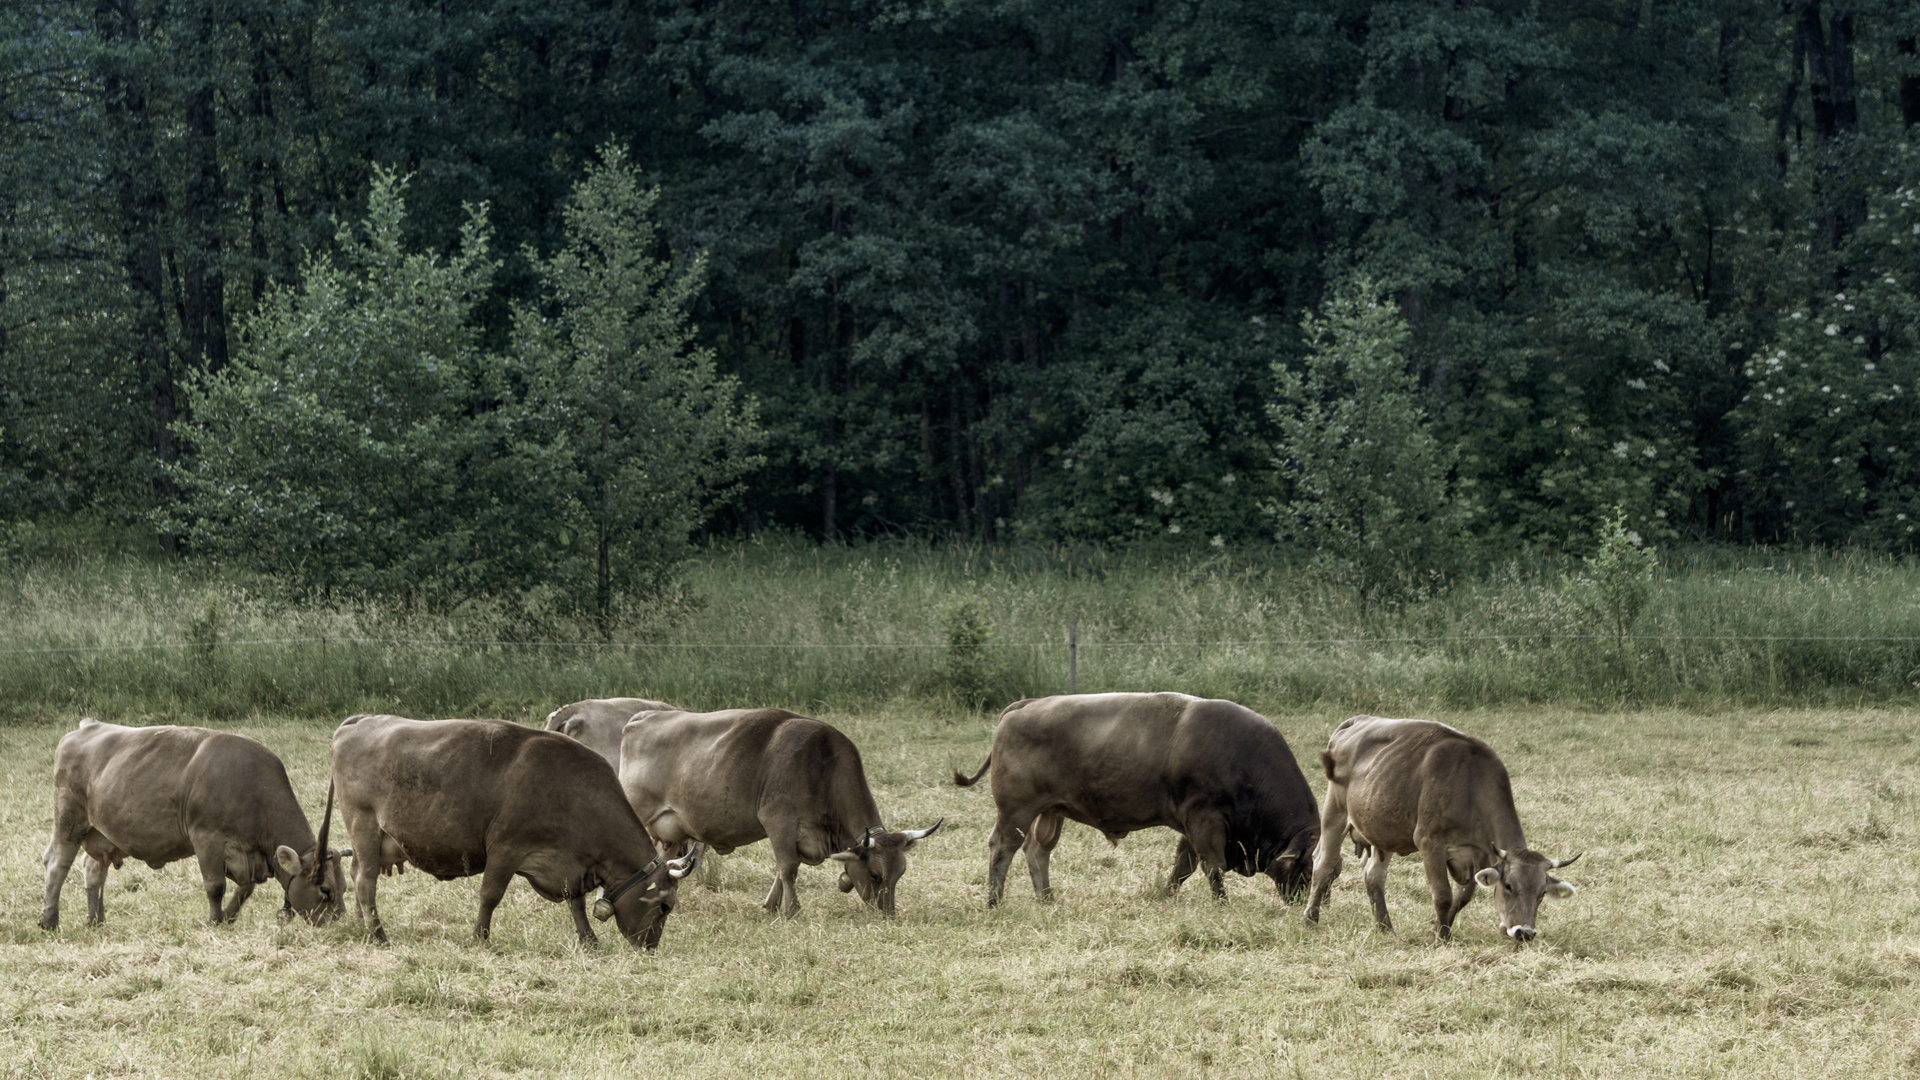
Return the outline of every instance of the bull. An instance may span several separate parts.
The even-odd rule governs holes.
[[[898,882],[907,870],[907,853],[939,828],[887,830],[867,783],[859,751],[843,733],[822,722],[780,709],[745,709],[703,713],[655,711],[638,714],[625,726],[619,779],[631,806],[662,845],[703,842],[719,854],[767,838],[776,864],[776,877],[762,906],[791,918],[800,911],[794,884],[799,866],[835,861],[842,869],[837,885],[842,892],[856,891],[862,900],[893,916]]]
[[[587,745],[603,757],[617,770],[620,763],[620,746],[624,726],[637,712],[655,710],[673,710],[674,706],[650,699],[632,698],[587,699],[562,706],[548,715],[545,722],[545,730],[556,731]]]
[[[1435,910],[1434,930],[1442,941],[1450,938],[1454,920],[1482,886],[1493,890],[1500,930],[1517,944],[1535,939],[1537,910],[1543,897],[1570,898],[1576,889],[1549,872],[1573,863],[1580,855],[1556,860],[1529,849],[1516,811],[1507,767],[1486,743],[1447,725],[1422,719],[1390,719],[1362,715],[1347,719],[1334,732],[1320,757],[1329,782],[1306,919],[1316,921],[1321,903],[1341,869],[1342,835],[1351,834],[1378,928],[1392,931],[1383,891],[1391,856],[1420,853]]]
[[[1181,834],[1166,888],[1170,893],[1203,866],[1215,898],[1224,896],[1224,872],[1268,874],[1284,900],[1297,896],[1307,879],[1307,859],[1319,836],[1318,809],[1303,773],[1281,734],[1263,717],[1235,703],[1172,693],[1110,693],[1025,699],[1009,705],[1001,714],[987,760],[971,778],[955,771],[954,783],[969,787],[989,771],[997,817],[989,839],[988,907],[998,905],[1014,853],[1023,848],[1036,897],[1051,900],[1050,856],[1066,819],[1090,825],[1116,844],[1131,832],[1160,825]]]
[[[354,891],[358,909],[376,940],[387,940],[376,906],[378,877],[411,864],[441,880],[481,874],[480,904],[474,934],[487,939],[493,914],[516,874],[526,880],[540,898],[568,904],[582,943],[598,943],[587,917],[585,897],[598,888],[595,918],[611,919],[632,945],[651,950],[658,946],[665,920],[677,904],[677,883],[694,867],[698,848],[675,860],[663,859],[623,796],[613,771],[589,748],[562,735],[495,720],[415,720],[386,715],[354,715],[343,721],[333,737],[332,760],[344,824],[354,843]]]
[[[283,889],[282,923],[295,914],[318,925],[343,911],[342,852],[326,848],[331,799],[317,839],[295,796],[282,761],[262,744],[241,735],[195,727],[126,727],[87,718],[59,741],[55,754],[53,836],[44,856],[45,897],[40,926],[51,931],[59,925],[59,898],[75,857],[83,850],[89,926],[104,922],[104,890],[108,873],[130,857],[158,868],[191,855],[198,863],[212,925],[234,921],[256,885],[274,877]],[[236,886],[223,907],[229,879]]]

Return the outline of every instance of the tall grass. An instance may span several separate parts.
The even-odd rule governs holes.
[[[396,607],[286,602],[248,582],[118,549],[98,555],[72,549],[14,563],[0,580],[0,717],[330,715],[372,709],[420,714],[526,715],[578,697],[635,693],[702,708],[769,703],[802,709],[980,697],[989,704],[1068,689],[1067,625],[1078,619],[1078,689],[1174,689],[1288,708],[1323,704],[1379,712],[1521,704],[1854,704],[1911,701],[1920,685],[1920,567],[1863,554],[1700,549],[1668,555],[1630,650],[1633,697],[1600,626],[1584,624],[1563,583],[1570,566],[1547,559],[1515,561],[1398,611],[1372,607],[1267,553],[1145,554],[1074,548],[983,549],[894,542],[830,548],[774,537],[707,547],[688,568],[689,606],[643,641],[596,645],[591,626],[549,628],[544,641],[501,644],[505,632],[484,610],[431,618]],[[946,615],[970,599],[993,628],[984,664],[954,655]]]

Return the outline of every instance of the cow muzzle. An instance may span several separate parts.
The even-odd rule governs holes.
[[[1506,929],[1506,934],[1517,943],[1523,943],[1533,941],[1537,936],[1537,931],[1534,927],[1526,925],[1511,926]]]

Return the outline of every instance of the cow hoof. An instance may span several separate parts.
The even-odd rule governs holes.
[[[38,924],[41,929],[48,931],[54,931],[58,929],[59,923],[57,916],[50,919],[43,917]]]

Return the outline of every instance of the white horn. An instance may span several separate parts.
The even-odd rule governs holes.
[[[696,842],[690,848],[686,855],[678,859],[672,860],[664,865],[670,877],[677,879],[682,878],[693,870],[703,849],[704,845]]]
[[[1580,852],[1573,856],[1560,860],[1556,860],[1551,863],[1550,868],[1557,869],[1571,864],[1580,858],[1585,852]]]
[[[944,822],[944,817],[933,826],[922,830],[907,830],[902,833],[909,841],[916,841],[924,838],[934,833]]]

